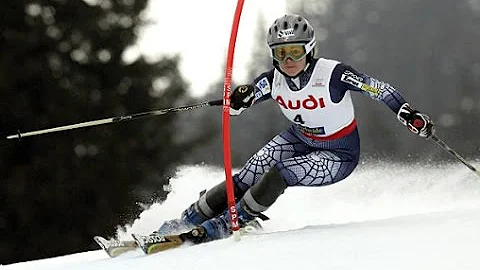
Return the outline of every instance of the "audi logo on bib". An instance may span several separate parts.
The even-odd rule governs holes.
[[[285,101],[283,97],[279,94],[276,98],[277,103],[283,107],[283,108],[293,110],[303,109],[310,110],[321,109],[325,107],[324,99],[321,97],[317,99],[312,95],[308,95],[307,99],[299,100],[292,100],[288,99]]]

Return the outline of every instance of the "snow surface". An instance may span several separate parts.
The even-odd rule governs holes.
[[[117,270],[136,269],[209,269],[274,269],[278,270],[321,269],[366,269],[370,270],[401,269],[480,269],[480,179],[461,164],[407,165],[376,162],[362,163],[348,179],[334,185],[318,188],[289,188],[266,213],[272,219],[263,223],[265,230],[264,234],[244,236],[240,242],[236,242],[231,238],[195,246],[188,246],[147,256],[140,251],[127,253],[112,260],[101,250],[91,251],[59,257],[0,266],[0,270],[47,269],[113,269]],[[147,234],[156,229],[163,220],[177,217],[181,211],[197,198],[199,191],[211,187],[224,178],[223,168],[203,166],[181,167],[171,182],[172,190],[164,204],[155,204],[143,212],[133,224],[118,228],[118,238],[128,239],[131,232]]]

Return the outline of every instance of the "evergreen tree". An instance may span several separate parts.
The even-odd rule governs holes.
[[[178,105],[178,101],[185,97],[185,84],[178,71],[178,59],[174,57],[151,63],[142,57],[128,63],[122,60],[125,50],[136,42],[138,28],[145,24],[140,15],[149,0],[91,0],[79,1],[57,0],[5,0],[0,2],[0,49],[0,135],[4,138],[18,129],[22,131],[41,129]],[[0,147],[0,173],[2,179],[0,229],[6,233],[0,244],[0,262],[7,263],[75,252],[96,248],[91,236],[99,234],[112,235],[115,227],[129,222],[139,211],[137,203],[165,196],[161,188],[167,181],[173,165],[181,160],[184,146],[174,142],[176,114],[169,114],[155,118],[25,138],[20,141],[2,141]]]

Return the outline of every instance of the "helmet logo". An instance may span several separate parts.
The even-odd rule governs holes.
[[[284,30],[279,30],[277,36],[277,38],[287,40],[291,37],[295,36],[294,34],[294,30],[293,28],[289,28]]]

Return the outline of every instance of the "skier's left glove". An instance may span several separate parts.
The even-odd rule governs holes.
[[[427,138],[431,137],[434,133],[434,125],[429,116],[418,111],[412,109],[408,103],[404,103],[401,107],[397,115],[397,119],[403,124],[408,127],[410,131],[422,137]]]
[[[255,86],[246,84],[247,85],[240,85],[236,87],[230,97],[230,115],[238,115],[244,110],[252,105],[254,100],[254,87]]]

